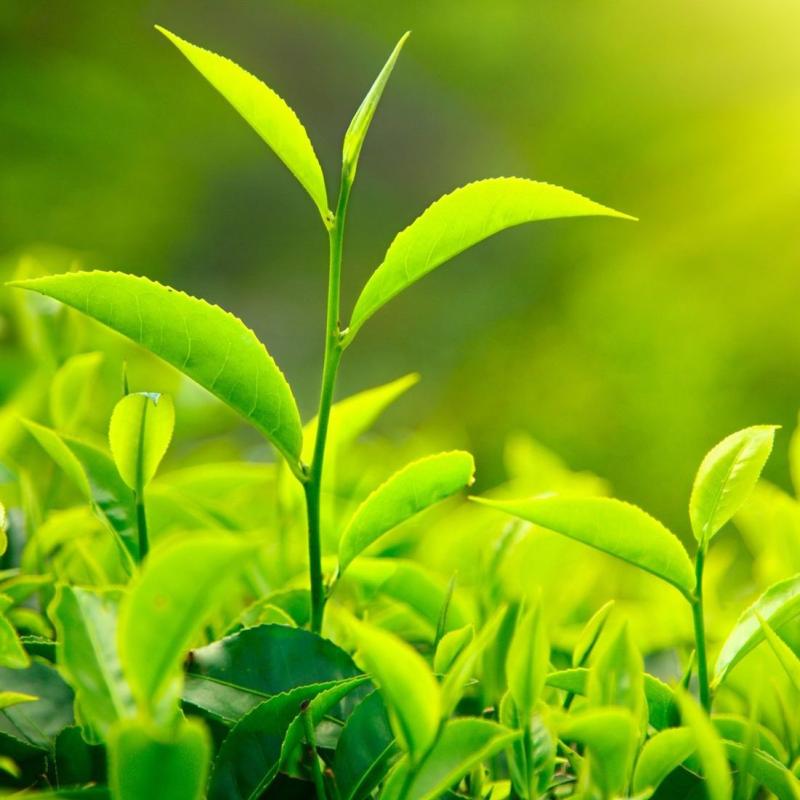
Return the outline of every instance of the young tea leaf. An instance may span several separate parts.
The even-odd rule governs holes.
[[[396,637],[378,628],[353,620],[351,624],[360,659],[376,682],[388,708],[398,740],[415,764],[424,755],[433,743],[438,733],[441,707],[440,689],[431,671],[421,656],[408,644]]]
[[[155,27],[172,42],[217,91],[224,97],[276,154],[310,195],[327,225],[329,214],[324,176],[307,132],[295,113],[282,98],[260,80],[230,60],[186,41],[160,26]]]
[[[109,780],[114,800],[200,800],[203,794],[211,749],[210,738],[203,724],[196,720],[181,720],[174,730],[156,730],[141,719],[122,720],[112,731],[109,746]]]
[[[636,794],[645,793],[647,789],[656,790],[668,776],[696,750],[694,733],[687,727],[679,728],[669,728],[658,733],[647,741],[642,750],[636,765],[633,781],[633,789]]]
[[[694,482],[689,505],[690,518],[693,532],[699,542],[706,543],[732,518],[751,493],[771,452],[777,426],[762,425],[750,427],[730,435],[714,447],[703,459]]]
[[[435,268],[479,242],[504,229],[528,222],[558,218],[599,215],[631,219],[626,215],[598,204],[568,190],[545,183],[519,178],[496,178],[474,182],[455,190],[436,201],[410,225],[398,234],[388,249],[383,261],[368,280],[356,302],[344,343],[348,344],[367,320],[388,301]]]
[[[770,647],[783,668],[795,689],[800,690],[800,658],[775,631],[770,624],[759,615],[758,620],[765,638]]]
[[[800,575],[796,575],[771,586],[740,616],[731,632],[723,644],[717,659],[712,686],[719,686],[734,666],[764,639],[764,633],[759,621],[759,616],[776,629],[800,614]]]
[[[541,609],[541,604],[537,602],[534,606],[524,612],[518,620],[506,661],[506,671],[509,691],[520,715],[525,721],[530,718],[545,684],[550,658],[550,649]]]
[[[169,395],[145,393],[132,393],[122,398],[115,407],[110,420],[109,435],[110,448],[119,473],[129,488],[140,494],[153,478],[171,440],[175,419],[174,405]]]
[[[199,535],[154,549],[143,569],[122,602],[119,615],[118,638],[120,660],[137,703],[156,717],[161,711],[169,717],[181,689],[181,667],[187,651],[209,616],[222,599],[255,550],[255,545],[235,538],[206,535]]]
[[[56,660],[59,670],[75,691],[77,703],[83,719],[104,739],[112,726],[120,719],[133,715],[134,706],[130,690],[124,677],[117,652],[116,637],[118,598],[110,593],[99,593],[86,589],[61,585],[48,612],[57,631]]]
[[[573,649],[572,660],[572,667],[578,667],[585,666],[594,649],[596,644],[604,629],[614,605],[614,601],[610,600],[601,607],[590,619],[583,628]]]
[[[443,635],[436,648],[433,665],[436,673],[440,675],[447,673],[457,657],[474,639],[475,633],[473,625],[466,625],[460,628],[450,631]]]
[[[16,630],[9,620],[0,613],[0,667],[19,669],[27,667],[30,662],[29,656],[23,647],[20,641]]]
[[[53,378],[50,390],[50,417],[55,428],[64,433],[75,433],[77,427],[82,420],[89,404],[94,390],[94,379],[103,357],[101,353],[91,352],[72,356],[61,366]]]
[[[16,282],[12,284],[53,298],[76,309],[136,342],[175,367],[234,409],[263,433],[286,458],[293,471],[299,476],[302,437],[299,413],[289,385],[262,343],[238,318],[216,306],[142,277],[110,272],[95,271],[49,276]]]
[[[634,505],[610,498],[552,496],[540,498],[504,501],[471,498],[476,501],[549,529],[617,557],[659,577],[677,588],[690,601],[695,588],[695,573],[690,559],[679,539],[658,521]]]
[[[410,33],[409,31],[401,37],[378,76],[357,110],[345,134],[343,146],[343,172],[351,183],[355,175],[362,146],[373,117],[400,53]]]
[[[343,572],[356,557],[385,533],[426,508],[471,484],[474,476],[474,460],[470,454],[462,451],[454,451],[431,456],[412,462],[392,476],[368,496],[356,510],[339,542],[339,572]]]

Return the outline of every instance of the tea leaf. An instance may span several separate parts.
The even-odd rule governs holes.
[[[447,632],[440,640],[436,648],[433,665],[436,673],[440,675],[447,673],[457,657],[474,639],[475,633],[473,625],[466,625],[460,628]]]
[[[597,642],[603,631],[609,616],[614,606],[614,601],[610,600],[601,607],[590,619],[583,628],[573,649],[572,662],[572,667],[581,667],[585,665],[592,653]]]
[[[454,451],[426,457],[410,463],[392,476],[368,496],[355,511],[339,542],[339,572],[343,572],[356,557],[385,533],[435,503],[451,495],[472,483],[474,474],[474,460],[470,454],[462,451]]]
[[[0,668],[10,668],[19,669],[27,667],[30,662],[29,656],[23,647],[20,641],[17,633],[14,627],[6,617],[0,614]]]
[[[373,117],[401,50],[411,32],[407,32],[400,39],[353,117],[344,137],[343,148],[343,173],[351,183],[355,175],[362,146]]]
[[[205,535],[197,536],[155,549],[149,556],[142,572],[131,586],[120,607],[118,634],[120,660],[138,705],[152,714],[160,710],[170,713],[172,703],[179,695],[182,680],[181,667],[187,651],[210,614],[224,597],[230,586],[255,550],[255,545],[233,538]]]
[[[731,632],[723,644],[717,659],[712,686],[719,686],[733,667],[746,655],[764,639],[764,633],[759,621],[759,616],[776,629],[800,614],[800,575],[796,575],[772,585],[740,616]]]
[[[57,631],[56,656],[59,669],[76,692],[76,700],[82,716],[92,729],[105,738],[113,724],[122,718],[133,715],[134,706],[130,690],[123,675],[116,647],[117,601],[111,593],[100,593],[80,588],[61,585],[48,612]]]
[[[260,80],[230,60],[186,41],[160,26],[156,26],[157,30],[169,39],[218,92],[224,97],[275,153],[310,195],[326,224],[329,216],[325,183],[323,173],[307,133],[296,114],[281,97]]]
[[[800,779],[783,764],[772,756],[759,750],[749,750],[742,745],[734,742],[724,741],[723,745],[727,756],[740,770],[748,772],[758,783],[781,800],[796,800],[800,795]]]
[[[249,711],[230,731],[224,740],[215,761],[209,783],[208,800],[250,800],[261,796],[277,774],[287,733],[305,704],[312,703],[316,697],[328,691],[339,690],[330,705],[339,701],[344,694],[350,691],[364,678],[352,678],[344,681],[333,681],[297,687],[288,692],[274,695]]]
[[[21,692],[5,691],[0,691],[0,711],[22,703],[34,702],[38,700],[39,698],[33,695]]]
[[[659,577],[676,587],[690,601],[695,587],[694,569],[686,551],[676,536],[654,518],[634,505],[614,499],[594,497],[550,497],[504,501],[479,498],[471,498],[483,504],[539,525],[617,557]]]
[[[702,543],[708,542],[736,513],[752,491],[772,450],[776,426],[753,426],[730,435],[715,446],[703,459],[694,482],[689,507],[692,529],[697,540]]]
[[[450,787],[459,782],[463,776],[507,747],[522,735],[492,721],[474,718],[459,718],[447,722],[438,740],[419,768],[415,772],[413,779],[406,786],[404,797],[420,800],[434,800],[444,795]],[[405,758],[391,778],[392,786],[396,787],[407,780],[409,764]],[[388,793],[381,796],[394,798],[393,790],[387,788]]]
[[[694,733],[688,728],[669,728],[658,733],[645,743],[637,762],[633,780],[633,789],[636,794],[644,793],[648,789],[656,789],[666,779],[668,775],[684,762],[696,749]]]
[[[770,647],[786,673],[790,681],[795,688],[800,692],[800,658],[762,617],[758,614],[758,620],[764,635]]]
[[[545,183],[519,178],[496,178],[474,182],[459,188],[437,200],[410,225],[398,234],[388,249],[383,261],[366,283],[354,307],[344,344],[349,344],[366,321],[388,301],[435,268],[479,242],[504,229],[528,222],[556,218],[600,215],[631,219],[625,215],[600,205],[568,190]]]
[[[288,383],[260,341],[238,318],[216,306],[142,277],[110,272],[93,271],[50,276],[15,282],[11,285],[37,292],[71,306],[136,342],[175,367],[234,409],[261,431],[286,458],[296,475],[300,474],[299,462],[302,440],[299,413]]]
[[[101,353],[93,352],[79,354],[71,357],[60,367],[53,378],[50,390],[50,414],[52,422],[56,429],[66,433],[74,433],[78,425],[82,421],[94,390],[94,379],[103,357]]]
[[[524,612],[518,620],[506,660],[506,671],[509,691],[522,719],[526,720],[530,718],[544,686],[550,659],[550,648],[542,616],[541,603],[537,604]]]
[[[218,641],[191,651],[183,696],[183,701],[229,726],[269,696],[289,692],[299,686],[326,683],[356,677],[360,672],[349,655],[330,641],[308,631],[275,624],[264,624],[239,631]]]
[[[567,741],[573,741],[585,745],[589,752],[588,757],[592,785],[600,788],[602,796],[613,797],[620,793],[628,781],[634,757],[637,734],[637,726],[629,710],[613,707],[598,709],[592,709],[567,717],[559,728],[559,737]]]
[[[181,720],[174,730],[156,730],[141,719],[122,720],[112,731],[109,746],[109,781],[114,800],[200,800],[203,794],[211,748],[210,738],[203,724],[196,720]]]
[[[676,692],[683,722],[692,732],[696,749],[701,763],[709,800],[729,800],[732,796],[732,780],[724,746],[716,730],[707,716],[694,699],[679,687]]]
[[[441,698],[439,686],[425,661],[411,646],[398,638],[378,628],[353,620],[351,624],[360,659],[376,682],[389,711],[398,740],[415,764],[425,754],[437,736],[441,714]]]
[[[333,768],[341,800],[358,800],[367,796],[380,781],[388,768],[390,759],[396,754],[397,749],[388,714],[379,691],[373,691],[357,706],[347,719],[339,737],[334,757]]]
[[[112,454],[120,475],[129,488],[140,494],[153,478],[171,440],[175,419],[174,405],[169,395],[142,393],[133,393],[124,397],[116,404],[110,420],[109,439]]]

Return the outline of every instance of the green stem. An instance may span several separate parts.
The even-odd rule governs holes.
[[[350,184],[343,174],[336,213],[329,231],[329,271],[325,345],[322,381],[317,419],[317,427],[313,455],[307,479],[304,485],[308,520],[308,547],[311,594],[311,630],[316,633],[321,632],[325,601],[321,561],[320,500],[325,451],[330,413],[337,374],[342,352],[340,332],[340,292],[344,226],[350,190]]]
[[[706,546],[702,543],[697,551],[695,559],[696,577],[695,597],[692,603],[698,680],[701,705],[708,713],[711,709],[711,696],[709,686],[703,600],[703,575],[706,550]]]
[[[139,552],[139,561],[142,562],[147,555],[149,550],[149,541],[144,501],[143,492],[140,491],[135,493],[135,504],[137,521]]]
[[[302,712],[305,736],[310,752],[312,773],[316,794],[317,800],[327,800],[327,794],[316,748],[316,744],[313,721],[310,710],[307,706]]]

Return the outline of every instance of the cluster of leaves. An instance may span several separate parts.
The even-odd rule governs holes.
[[[577,797],[590,799],[709,796],[714,800],[763,796],[800,797],[797,702],[800,691],[800,503],[759,480],[776,432],[773,426],[750,427],[724,439],[702,460],[689,501],[693,556],[673,533],[638,507],[609,498],[595,476],[575,474],[524,435],[508,441],[508,482],[469,503],[456,497],[472,484],[475,464],[467,451],[435,451],[421,434],[399,442],[368,435],[379,415],[417,381],[411,375],[333,403],[335,380],[342,354],[368,319],[391,298],[454,255],[504,228],[534,220],[585,215],[624,216],[558,187],[520,179],[481,180],[446,195],[397,236],[356,302],[347,328],[338,325],[344,218],[364,138],[404,40],[398,44],[346,131],[337,211],[330,212],[322,170],[298,117],[273,91],[233,63],[164,32],[278,155],[310,195],[330,236],[330,266],[324,373],[318,415],[303,426],[290,386],[260,341],[241,321],[215,306],[140,277],[102,271],[47,275],[46,265],[25,259],[17,276],[8,323],[37,364],[0,413],[3,510],[0,548],[0,786],[75,797],[111,796],[120,800],[232,800],[313,796],[320,800]],[[214,396],[273,444],[279,461],[256,460]],[[132,363],[119,386],[119,365]]]

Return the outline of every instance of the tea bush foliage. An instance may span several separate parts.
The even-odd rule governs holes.
[[[246,324],[217,306],[141,277],[101,270],[52,274],[46,257],[22,259],[3,308],[20,350],[35,366],[0,413],[0,556],[0,780],[4,793],[132,800],[246,800],[303,797],[331,800],[466,798],[712,798],[800,797],[800,628],[800,504],[760,478],[777,434],[775,426],[757,425],[734,433],[709,450],[695,477],[682,538],[635,505],[611,497],[602,479],[572,470],[525,434],[507,440],[507,482],[469,498],[477,467],[471,455],[417,434],[380,436],[373,424],[418,381],[413,374],[339,400],[334,387],[345,351],[374,314],[429,272],[491,235],[529,221],[584,216],[628,217],[567,190],[523,178],[482,179],[444,195],[395,237],[342,325],[340,298],[347,207],[368,129],[407,37],[400,39],[346,131],[334,207],[316,153],[297,115],[273,90],[229,60],[161,31],[251,126],[306,190],[329,237],[329,281],[323,369],[318,414],[304,424],[288,379]],[[790,445],[794,476],[800,473],[800,438]],[[252,430],[273,447],[273,460],[247,431]]]

